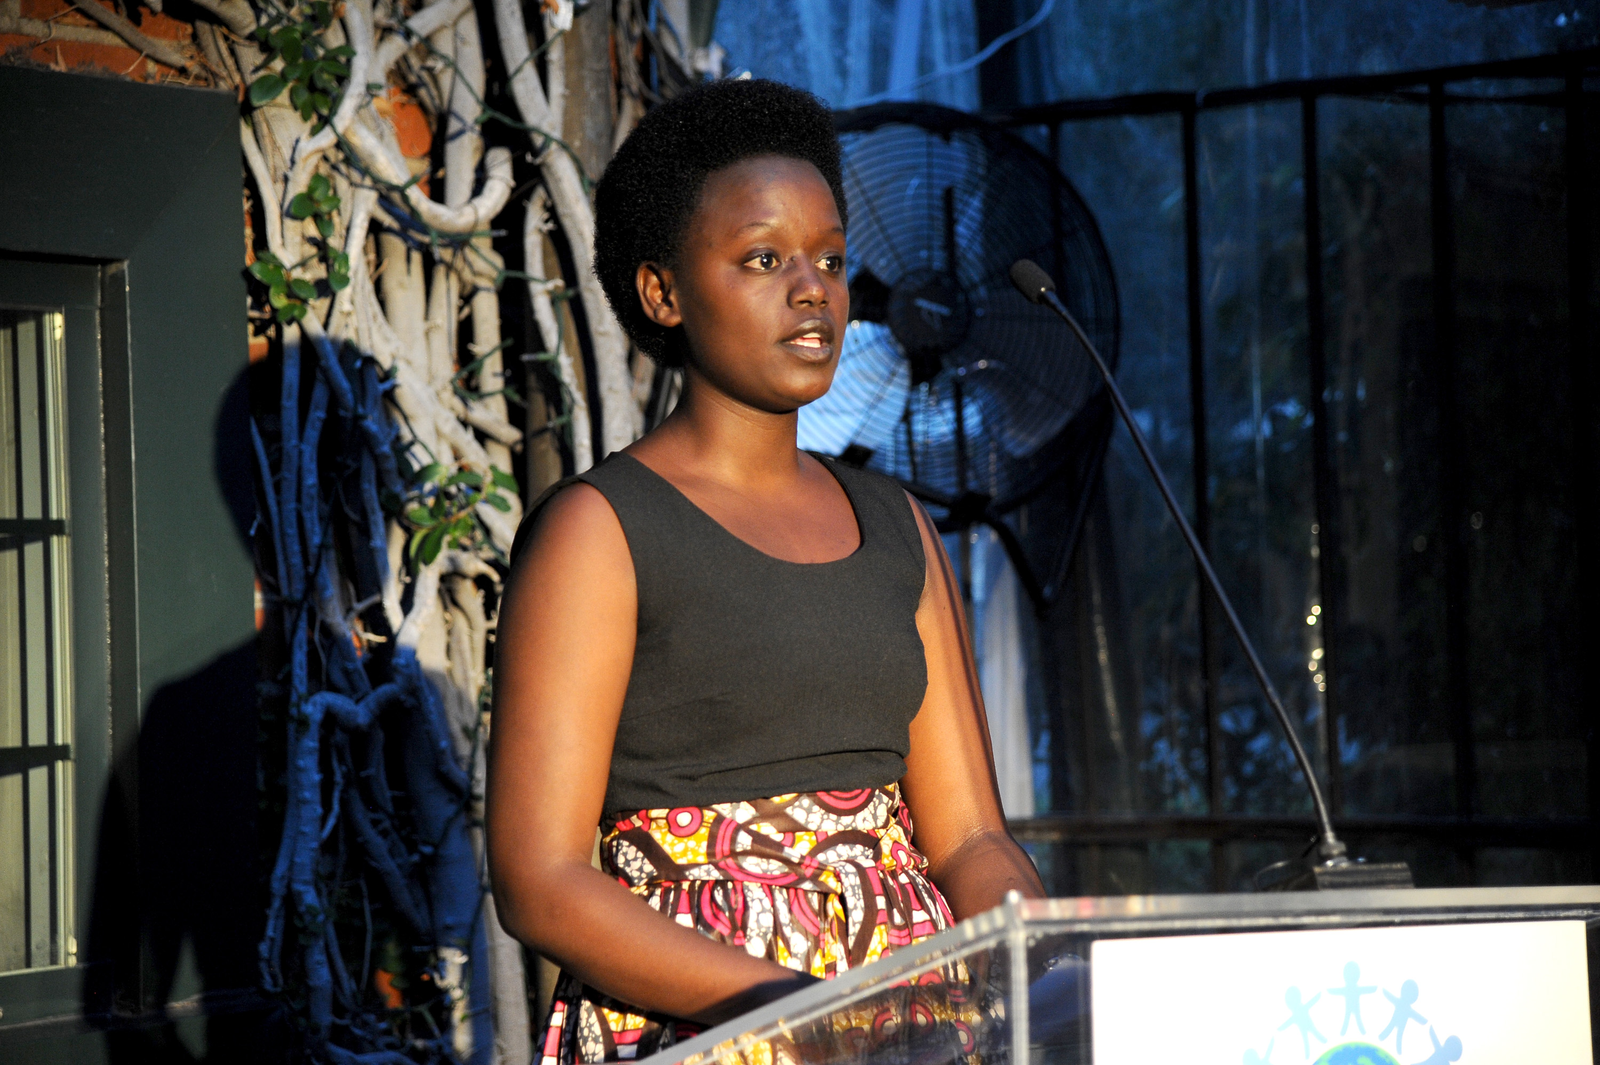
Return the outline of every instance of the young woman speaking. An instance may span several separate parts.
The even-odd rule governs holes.
[[[597,188],[596,270],[620,322],[643,352],[683,371],[682,399],[658,429],[552,493],[524,522],[499,617],[488,801],[489,864],[501,921],[516,936],[564,971],[540,1051],[546,1064],[642,1058],[708,1025],[917,941],[1000,902],[1008,890],[1043,895],[1035,869],[1007,832],[996,790],[984,714],[950,565],[931,519],[895,482],[797,449],[797,410],[828,391],[848,321],[845,194],[830,113],[810,95],[769,81],[716,81],[652,110],[620,149]],[[603,872],[590,866],[597,825]]]

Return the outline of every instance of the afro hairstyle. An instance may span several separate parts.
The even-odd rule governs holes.
[[[811,93],[767,79],[719,80],[691,89],[648,112],[612,158],[597,185],[594,269],[618,321],[640,350],[662,365],[682,366],[685,353],[681,327],[667,329],[645,316],[636,288],[637,268],[646,261],[675,266],[682,239],[710,174],[749,158],[773,154],[812,163],[829,185],[842,223],[848,222],[842,181],[841,151],[830,110]]]

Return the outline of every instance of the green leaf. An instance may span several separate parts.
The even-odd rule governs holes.
[[[289,213],[296,218],[303,219],[310,217],[316,212],[315,203],[307,193],[298,193],[293,197],[289,206]]]
[[[350,279],[348,274],[337,271],[330,271],[328,280],[330,288],[335,292],[341,291],[350,284]]]
[[[322,70],[335,78],[344,78],[348,77],[350,73],[348,65],[337,60],[324,60],[321,65]]]
[[[262,258],[248,268],[250,273],[258,280],[269,285],[280,285],[284,283],[284,275],[280,264],[273,260]]]
[[[321,27],[325,28],[332,22],[332,12],[330,4],[323,0],[314,0],[311,6],[314,18]]]
[[[346,59],[353,58],[355,54],[355,50],[350,45],[340,45],[340,46],[330,49],[325,53],[328,58],[337,59]]]
[[[481,487],[483,482],[481,475],[471,470],[462,470],[444,482],[444,486],[463,484],[473,488]]]
[[[260,107],[276,99],[281,93],[285,85],[284,79],[275,74],[269,73],[263,75],[250,85],[249,96],[252,106]]]
[[[316,291],[314,284],[304,279],[297,278],[291,280],[289,284],[291,290],[301,299],[309,300],[315,297]]]
[[[320,113],[326,113],[330,111],[332,106],[331,99],[326,93],[316,92],[311,95],[310,100],[315,110]]]
[[[297,110],[304,121],[310,121],[315,113],[314,106],[308,98]],[[318,130],[313,131],[313,135],[320,130],[320,123]]]
[[[511,509],[511,505],[503,496],[492,492],[484,496],[483,501],[493,507],[502,512],[509,512]]]
[[[342,251],[336,251],[329,257],[330,269],[333,271],[345,274],[349,274],[349,258],[348,254]]]
[[[518,483],[513,475],[497,467],[491,467],[491,476],[494,484],[513,492],[518,491]]]
[[[307,312],[307,308],[306,304],[298,302],[291,302],[284,307],[280,312],[280,316],[286,320],[292,322],[298,321],[304,317]]]
[[[431,564],[438,556],[442,547],[446,529],[442,526],[431,529],[424,534],[418,552],[420,559],[424,565]]]
[[[331,191],[331,183],[325,174],[316,173],[311,178],[308,184],[308,191],[312,197],[321,199]]]
[[[283,285],[274,284],[270,287],[268,295],[269,303],[275,310],[281,310],[291,302]]]
[[[285,63],[282,69],[281,75],[288,83],[302,83],[308,65],[302,61],[294,61]]]
[[[283,45],[279,50],[280,54],[286,63],[295,63],[301,60],[304,51],[303,42],[297,36],[285,40]]]
[[[290,105],[304,112],[305,106],[310,99],[310,91],[301,84],[296,83],[290,87]]]
[[[428,509],[420,507],[416,507],[407,511],[405,515],[406,519],[414,524],[421,526],[427,526],[431,525],[433,521],[431,513]]]
[[[426,484],[434,481],[445,472],[446,468],[438,463],[430,463],[418,471],[413,478],[416,482]]]
[[[333,220],[324,214],[319,214],[316,219],[316,224],[319,231],[323,238],[327,239],[332,237],[334,230],[334,225]]]

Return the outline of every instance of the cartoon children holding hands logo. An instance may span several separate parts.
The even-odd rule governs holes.
[[[1419,989],[1415,980],[1406,980],[1402,985],[1399,998],[1386,990],[1382,992],[1395,1007],[1391,1020],[1379,1037],[1380,1041],[1388,1037],[1391,1031],[1396,1033],[1396,1053],[1402,1049],[1403,1035],[1406,1024],[1412,1021],[1422,1024],[1428,1024],[1427,1020],[1412,1007],[1419,995]]]
[[[1462,1054],[1462,1045],[1459,1037],[1451,1035],[1441,1044],[1430,1024],[1429,1033],[1433,1045],[1434,1051],[1430,1057],[1416,1065],[1449,1065],[1459,1059]]]
[[[1377,990],[1376,986],[1359,986],[1359,968],[1357,962],[1351,961],[1344,966],[1345,983],[1343,987],[1330,989],[1330,993],[1343,998],[1345,1002],[1345,1012],[1340,1031],[1341,1036],[1346,1034],[1350,1021],[1354,1019],[1360,1034],[1364,1035],[1365,1031],[1360,1012],[1360,998]]]
[[[1302,1001],[1302,994],[1298,987],[1289,987],[1285,993],[1285,1001],[1290,1011],[1290,1018],[1280,1025],[1279,1032],[1294,1026],[1301,1033],[1305,1055],[1309,1057],[1309,1037],[1314,1034],[1320,1043],[1328,1042],[1316,1028],[1310,1014],[1310,1010],[1320,999],[1320,992],[1307,1001]]]

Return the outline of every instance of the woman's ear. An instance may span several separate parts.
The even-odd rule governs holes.
[[[636,286],[644,313],[655,323],[665,328],[672,328],[682,324],[682,314],[677,302],[673,275],[671,269],[656,263],[644,262],[639,265],[636,275]]]

